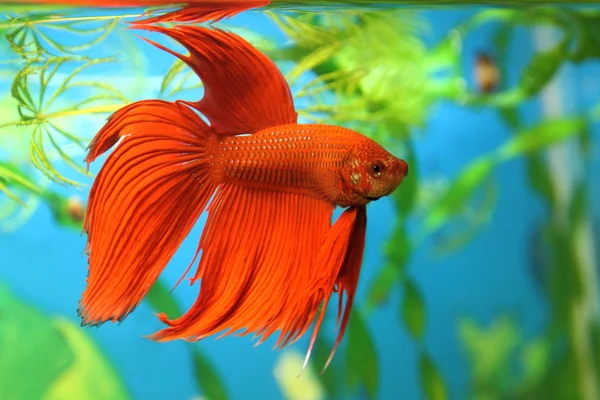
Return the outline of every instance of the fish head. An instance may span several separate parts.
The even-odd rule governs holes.
[[[408,174],[408,165],[405,161],[394,156],[372,140],[368,139],[363,144],[350,150],[341,172],[342,186],[342,197],[346,204],[337,204],[352,206],[364,205],[371,201],[377,200],[394,192]]]

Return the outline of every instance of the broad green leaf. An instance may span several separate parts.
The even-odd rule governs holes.
[[[419,355],[419,370],[421,383],[425,396],[428,400],[444,400],[448,398],[446,386],[442,377],[430,356],[423,352]]]
[[[145,300],[155,311],[166,314],[170,319],[181,316],[181,311],[179,306],[174,298],[169,291],[160,280],[157,280],[151,288],[145,298]]]
[[[409,167],[409,173],[407,176],[393,194],[393,198],[398,208],[398,211],[404,215],[408,215],[412,211],[417,194],[419,181],[418,172],[418,167],[412,144],[408,142],[406,161]]]
[[[54,321],[54,325],[66,340],[74,355],[73,363],[69,367],[53,384],[42,400],[65,400],[98,399],[125,400],[130,398],[119,376],[103,355],[98,347],[80,327],[65,319],[59,318]]]
[[[437,232],[434,238],[434,255],[437,257],[442,257],[463,248],[469,242],[492,220],[493,214],[496,207],[498,196],[498,186],[495,181],[488,180],[479,191],[481,194],[472,200],[461,214],[459,219],[452,224],[450,229],[447,229],[441,232]]]
[[[537,53],[532,59],[522,72],[520,82],[520,86],[528,96],[532,96],[538,93],[554,76],[561,66],[564,60],[568,43],[563,41],[556,46],[548,51]]]
[[[530,386],[538,382],[543,376],[547,372],[548,368],[551,363],[551,346],[548,340],[543,338],[539,338],[534,340],[527,344],[521,354],[521,361],[524,371],[522,380],[526,386]]]
[[[349,324],[348,337],[348,347],[346,355],[346,382],[351,389],[355,390],[360,386],[364,387],[370,398],[375,398],[377,394],[379,383],[379,368],[377,351],[370,332],[360,312],[355,309],[352,314]]]
[[[503,315],[495,318],[490,326],[486,328],[479,325],[471,318],[464,318],[460,319],[458,333],[463,346],[470,360],[473,378],[477,382],[489,382],[504,383],[506,372],[510,368],[509,361],[514,352],[519,344],[520,336],[516,326],[512,320],[506,316]]]
[[[571,54],[570,59],[575,62],[582,62],[590,59],[591,58],[600,58],[600,14],[570,13],[571,17],[575,20],[573,23],[577,28],[578,36],[574,47]]]
[[[224,384],[219,376],[216,372],[212,364],[203,354],[192,347],[194,345],[189,345],[192,352],[195,379],[199,384],[205,396],[211,400],[227,400],[228,398],[227,392]]]
[[[476,190],[482,186],[491,173],[496,164],[496,158],[489,156],[484,156],[477,159],[468,166],[461,173],[454,182],[450,184],[449,188],[434,205],[425,218],[425,227],[427,231],[431,232],[438,229],[442,225],[453,215],[458,214],[462,211]]]
[[[421,340],[425,331],[426,323],[426,314],[425,307],[422,295],[419,289],[409,278],[404,281],[404,292],[403,299],[401,303],[401,313],[402,319],[411,336],[416,340]]]
[[[580,117],[566,117],[551,120],[547,120],[532,128],[523,131],[517,134],[511,139],[499,148],[496,152],[498,159],[502,161],[548,147],[580,133],[585,127],[586,121]]]
[[[67,340],[60,331],[56,329],[51,320],[29,305],[22,303],[10,293],[6,287],[0,285],[0,399],[7,400],[32,399],[41,399],[51,386],[72,364],[74,360],[74,355]]]
[[[570,218],[570,224],[573,229],[577,229],[578,226],[588,218],[587,213],[588,205],[587,207],[588,199],[587,200],[589,183],[584,180],[576,184],[573,196],[571,200],[569,216]]]
[[[377,275],[373,281],[370,288],[366,307],[371,310],[380,305],[387,300],[393,288],[397,285],[399,273],[397,268],[394,267],[388,263],[378,271]]]
[[[541,152],[534,152],[529,155],[526,161],[527,163],[527,172],[530,184],[535,191],[545,199],[552,203],[554,202],[554,196],[553,181],[545,161]]]
[[[412,250],[412,246],[411,239],[406,231],[405,226],[401,218],[398,218],[393,232],[389,240],[383,245],[383,252],[389,261],[389,265],[393,267],[397,272],[398,276],[401,276],[404,272],[409,261]]]

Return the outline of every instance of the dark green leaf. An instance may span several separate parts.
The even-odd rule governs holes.
[[[31,307],[20,302],[4,287],[0,287],[0,399],[41,399],[54,382],[66,371],[73,361],[73,354],[67,342],[54,325],[50,319]]]
[[[581,133],[586,125],[586,121],[580,117],[567,117],[550,120],[546,120],[534,127],[523,131],[519,133],[499,148],[496,153],[499,159],[503,161],[507,159],[543,149],[576,135]]]
[[[508,56],[508,51],[512,41],[512,37],[515,27],[511,24],[505,24],[500,26],[494,37],[494,41],[497,48],[497,59],[501,61],[498,66],[500,74],[500,79],[499,86],[505,90],[509,88],[508,81],[507,83],[509,69],[512,65]],[[508,106],[504,107],[499,107],[498,112],[507,125],[512,129],[517,129],[520,125],[520,119],[518,107],[514,106]]]
[[[536,192],[552,204],[554,201],[554,197],[553,182],[543,156],[539,151],[530,155],[527,159],[527,172],[530,184]]]
[[[406,231],[402,218],[398,218],[396,224],[394,231],[390,239],[385,244],[383,247],[383,251],[389,262],[390,266],[394,268],[398,273],[398,275],[402,275],[409,260],[412,249],[412,245],[409,237]]]
[[[572,198],[570,206],[570,211],[569,215],[572,229],[577,230],[580,224],[585,221],[587,212],[587,188],[589,183],[585,181],[580,181],[577,185]]]
[[[398,283],[398,269],[388,264],[380,269],[370,288],[367,303],[367,307],[371,309],[379,305],[387,300],[393,288]]]
[[[349,324],[347,357],[346,364],[347,369],[346,376],[348,386],[355,391],[359,385],[365,388],[370,398],[375,398],[377,393],[379,382],[379,369],[377,352],[372,338],[365,321],[359,311],[355,309],[352,314]]]
[[[582,291],[582,279],[584,279],[579,272],[581,270],[580,261],[576,254],[576,250],[574,241],[575,233],[572,229],[566,229],[562,224],[554,223],[548,229],[549,247],[552,252],[552,258],[553,263],[552,267],[550,284],[553,304],[557,322],[571,319],[574,308],[574,302],[580,302]]]
[[[197,382],[199,382],[201,388],[206,398],[210,400],[227,400],[228,396],[224,385],[219,376],[216,372],[212,364],[205,356],[190,345],[189,345],[192,352],[194,367],[194,372]]]
[[[579,148],[581,153],[583,157],[588,157],[592,154],[593,150],[594,143],[593,132],[592,127],[588,124],[586,124],[581,133],[579,139]]]
[[[520,82],[520,86],[528,96],[532,96],[536,94],[552,79],[563,63],[566,53],[567,42],[563,41],[553,48],[547,51],[536,54],[522,72]]]
[[[600,58],[600,14],[596,13],[592,14],[576,13],[571,14],[574,18],[573,24],[577,29],[579,34],[576,43],[575,47],[572,52],[570,59],[575,62],[580,62],[585,61],[591,58]]]
[[[590,334],[591,338],[591,344],[593,355],[594,362],[596,371],[600,371],[600,321],[597,320],[593,323]]]
[[[160,280],[157,280],[151,288],[145,298],[145,299],[153,309],[166,314],[170,318],[174,318],[181,315],[181,311],[178,304],[169,291]]]
[[[406,279],[404,285],[404,297],[401,305],[402,319],[413,339],[418,340],[422,339],[425,331],[426,323],[426,313],[422,295],[420,291],[410,279]]]
[[[417,195],[418,187],[418,168],[412,144],[408,141],[406,148],[407,150],[406,161],[409,167],[409,174],[403,181],[399,188],[394,192],[393,197],[400,213],[407,215],[411,212]]]
[[[428,400],[444,400],[448,398],[446,386],[432,359],[424,352],[420,354],[419,361],[419,369],[421,382],[425,396]]]
[[[339,380],[340,372],[338,367],[333,361],[323,373],[318,375],[319,378],[330,400],[335,400],[339,398]],[[324,367],[329,357],[333,345],[322,335],[318,335],[316,339],[314,350],[314,354],[313,358],[315,362],[311,363],[316,366],[316,368],[320,369]]]
[[[434,204],[425,219],[425,227],[430,231],[434,231],[446,222],[453,215],[461,213],[475,191],[482,186],[496,164],[496,158],[487,156],[477,159],[468,166],[449,187],[447,191],[441,196],[439,201]]]
[[[512,129],[518,129],[520,122],[520,118],[518,110],[516,107],[499,107],[498,111],[500,115],[507,125]]]

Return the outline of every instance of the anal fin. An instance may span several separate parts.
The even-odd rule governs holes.
[[[151,337],[157,340],[170,340],[180,338],[194,341],[225,330],[225,335],[243,330],[240,334],[254,333],[262,342],[276,331],[280,331],[279,344],[283,345],[300,337],[310,326],[318,310],[320,300],[314,290],[314,282],[320,282],[328,272],[313,263],[323,238],[330,227],[333,204],[301,194],[260,190],[229,183],[221,185],[208,208],[208,218],[200,244],[203,254],[198,268],[202,273],[199,297],[186,314],[172,321],[162,314],[161,320],[170,326]]]

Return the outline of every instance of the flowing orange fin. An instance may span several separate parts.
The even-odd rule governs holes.
[[[135,25],[163,23],[166,22],[192,22],[199,23],[211,21],[216,22],[226,18],[230,18],[243,11],[254,8],[262,7],[270,4],[270,0],[224,0],[218,1],[212,0],[193,0],[180,9],[166,13],[162,15],[132,22]]]
[[[148,100],[131,104],[114,113],[92,141],[86,161],[91,162],[122,139],[100,170],[91,188],[84,227],[88,235],[89,271],[86,288],[80,301],[79,312],[83,325],[97,325],[109,320],[122,320],[138,305],[196,222],[216,188],[210,177],[206,153],[207,144],[210,139],[210,128],[188,105],[157,100]]]
[[[327,368],[333,357],[337,348],[343,337],[349,318],[360,273],[365,241],[366,227],[366,210],[364,206],[356,208],[347,208],[329,231],[316,259],[316,266],[331,273],[319,285],[325,293],[322,310],[316,323],[305,359],[303,369],[307,365],[330,298],[335,286],[337,286],[339,299],[338,320],[342,316],[337,338],[330,355],[323,369]],[[342,317],[343,296],[346,292],[346,304]]]
[[[178,26],[172,29],[156,26],[140,26],[141,29],[160,32],[176,40],[190,52],[189,56],[184,56],[148,39],[144,39],[155,46],[176,56],[189,65],[200,78],[204,86],[204,95],[201,100],[190,104],[207,117],[214,132],[223,135],[249,134],[268,127],[296,123],[297,117],[290,89],[282,74],[271,60],[238,35],[217,29],[211,29],[191,26]]]
[[[202,274],[199,296],[193,306],[183,316],[171,321],[164,315],[159,316],[169,327],[153,335],[153,339],[163,341],[176,339],[197,340],[227,330],[222,336],[238,332],[241,336],[253,332],[261,343],[276,331],[280,330],[279,346],[295,341],[310,327],[322,300],[322,291],[317,290],[314,283],[322,281],[329,272],[323,270],[321,266],[313,263],[325,233],[329,230],[334,205],[302,194],[266,191],[230,184],[222,184],[208,208],[208,218],[200,243],[203,252],[199,267]]]

